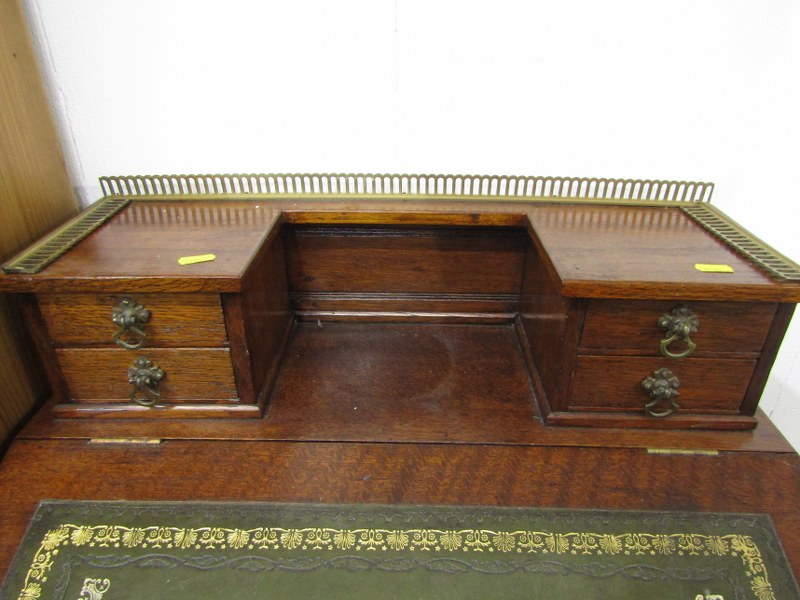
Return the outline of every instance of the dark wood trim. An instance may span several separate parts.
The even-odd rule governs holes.
[[[228,402],[216,404],[175,404],[156,407],[147,407],[130,404],[104,404],[100,403],[82,404],[77,403],[57,404],[53,405],[53,413],[56,418],[139,419],[154,419],[158,420],[167,419],[230,418],[257,418],[261,416],[261,409],[256,405],[237,404]]]
[[[757,426],[758,420],[752,416],[715,414],[711,415],[702,415],[678,414],[663,418],[655,418],[644,415],[627,414],[621,413],[617,414],[605,412],[576,412],[552,412],[547,416],[546,421],[548,425],[613,428],[627,428],[631,427],[647,429],[690,429],[731,430],[751,430]]]
[[[50,338],[45,324],[34,295],[30,294],[15,295],[16,301],[38,353],[39,358],[46,374],[53,397],[58,399],[66,400],[70,397],[66,382],[63,377],[54,346]]]
[[[548,397],[544,390],[540,376],[535,366],[535,362],[527,335],[520,315],[518,315],[514,322],[514,328],[516,337],[536,402],[539,417],[543,418],[551,413],[552,409],[549,403]]]
[[[549,258],[541,254],[542,246],[531,232],[533,243],[528,247],[525,259],[520,305],[520,320],[522,336],[526,341],[521,344],[529,370],[535,374],[534,381],[538,381],[537,392],[540,413],[544,418],[552,411],[561,411],[567,407],[586,306],[586,300],[563,297],[560,292],[561,283]]]
[[[287,207],[283,209],[284,222],[299,225],[396,225],[480,227],[492,226],[503,227],[527,227],[528,219],[525,210],[518,205],[495,204],[490,208],[485,204],[461,203],[460,210],[447,211],[447,205],[455,207],[455,203],[443,203],[443,209],[435,211],[427,210],[433,203],[407,203],[404,211],[397,210],[397,202],[382,202],[378,199],[370,199],[368,203],[369,209],[355,211],[345,209],[338,211],[329,210],[330,203],[325,202],[320,210],[310,210],[307,206],[301,209]]]
[[[294,321],[290,302],[283,237],[283,219],[282,215],[254,257],[243,276],[243,292],[241,296],[241,327],[246,345],[247,359],[252,379],[253,400],[263,414],[284,356]]]
[[[796,304],[784,303],[778,306],[773,322],[763,348],[761,356],[756,365],[754,373],[741,406],[741,414],[754,415],[757,408],[765,387],[776,356],[792,318]]]
[[[502,414],[492,414],[493,426],[488,428],[460,417],[451,419],[443,432],[422,417],[410,418],[404,423],[377,421],[367,429],[354,426],[323,429],[312,429],[300,419],[290,421],[272,412],[264,418],[227,420],[223,419],[61,419],[54,412],[54,402],[50,401],[40,410],[18,436],[22,439],[82,439],[104,437],[120,438],[135,437],[167,439],[247,440],[260,441],[293,440],[308,442],[330,440],[337,436],[340,441],[381,443],[494,444],[516,445],[645,448],[655,446],[687,449],[708,448],[738,452],[777,452],[793,454],[794,450],[764,413],[757,410],[756,417],[760,425],[755,429],[738,431],[633,428],[549,426],[539,417],[522,422]],[[498,428],[504,432],[502,438],[495,435]]]
[[[294,331],[296,323],[295,319],[287,319],[283,334],[276,353],[264,377],[264,380],[257,398],[257,405],[259,406],[262,416],[268,410],[270,398],[274,390],[277,379]]]
[[[240,400],[244,404],[256,404],[257,396],[254,387],[250,357],[247,344],[241,294],[222,294],[221,297],[234,373]]]
[[[290,292],[291,303],[296,314],[324,313],[336,314],[341,313],[385,313],[410,314],[414,313],[436,315],[457,314],[470,315],[478,313],[491,314],[517,314],[519,307],[519,292],[511,294],[456,294],[446,293],[434,294],[412,293],[348,293],[346,292]]]
[[[355,321],[381,323],[398,322],[440,324],[444,323],[457,324],[505,324],[514,322],[517,315],[513,313],[461,313],[433,312],[367,311],[323,311],[297,311],[294,315],[301,321]]]

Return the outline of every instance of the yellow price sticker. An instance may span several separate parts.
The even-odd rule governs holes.
[[[733,273],[734,269],[730,266],[725,264],[706,264],[698,263],[694,265],[696,270],[707,273]]]
[[[201,255],[186,256],[178,258],[178,263],[181,265],[189,265],[204,262],[212,261],[216,259],[216,256],[213,254],[203,254]]]

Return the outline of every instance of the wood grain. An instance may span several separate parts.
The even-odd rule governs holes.
[[[743,398],[756,364],[755,360],[690,358],[679,360],[668,360],[661,357],[634,357],[588,356],[580,355],[577,359],[574,378],[568,404],[570,410],[600,410],[642,412],[648,398],[641,387],[641,381],[663,367],[668,368],[680,381],[679,412],[739,413]]]
[[[0,281],[15,282],[14,290],[47,289],[55,295],[82,290],[170,290],[174,293],[222,292],[240,398],[244,404],[262,406],[274,381],[294,312],[308,322],[328,320],[359,321],[372,324],[406,322],[494,324],[515,322],[519,309],[519,354],[525,359],[542,416],[552,412],[601,410],[636,413],[630,392],[652,371],[610,374],[600,372],[613,366],[620,369],[656,355],[654,343],[646,346],[654,318],[649,311],[708,296],[726,298],[703,309],[700,350],[691,360],[708,360],[716,356],[741,359],[734,377],[726,377],[719,364],[705,378],[709,384],[692,385],[685,413],[729,414],[717,424],[706,418],[693,419],[690,426],[754,425],[753,419],[731,421],[736,406],[751,415],[772,354],[759,355],[761,347],[776,349],[775,298],[793,296],[799,286],[775,282],[716,241],[675,208],[542,205],[528,206],[528,229],[517,226],[524,220],[507,206],[474,205],[468,213],[453,212],[453,203],[434,204],[422,213],[392,211],[392,203],[358,213],[356,204],[339,214],[324,202],[318,211],[281,210],[282,203],[135,202],[40,275]],[[736,267],[725,285],[698,272],[684,280],[678,275],[690,249],[710,261],[727,256]],[[167,260],[177,238],[187,251],[223,244],[223,259],[183,272]],[[579,370],[583,378],[570,393],[580,335],[584,325],[582,353],[599,362]],[[585,324],[586,299],[569,295],[585,283],[585,297],[624,300],[615,307],[595,301]],[[713,331],[730,329],[729,321],[738,322],[728,342],[714,342]],[[689,381],[702,384],[699,369],[712,363],[689,363]],[[330,376],[346,387],[350,366],[344,365]],[[653,242],[655,266],[641,264],[647,254],[644,239]],[[73,386],[86,364],[69,373]],[[756,378],[749,379],[756,359],[760,360]],[[642,295],[657,298],[643,303],[634,301]],[[711,398],[703,406],[698,397],[707,392]],[[381,336],[388,330],[379,328],[370,334]],[[582,278],[564,278],[570,271]]]
[[[429,224],[456,226],[460,229],[487,229],[483,226],[500,224],[499,230],[512,230],[525,223],[520,214],[527,214],[531,232],[551,260],[562,293],[574,297],[691,300],[739,300],[797,302],[800,298],[800,284],[776,281],[681,213],[679,208],[550,204],[483,203],[466,201],[418,202],[340,202],[306,203],[251,201],[135,202],[89,239],[37,276],[0,277],[0,291],[75,291],[78,283],[83,291],[113,292],[115,287],[141,291],[200,291],[233,292],[240,290],[239,276],[260,245],[262,238],[279,218],[300,228],[320,226],[303,223],[328,223],[322,229],[334,227],[432,228]],[[220,246],[227,250],[217,261],[194,266],[190,271],[174,267],[176,256],[209,252]],[[734,274],[702,273],[693,268],[696,262],[725,263],[734,267]],[[378,251],[372,259],[379,263],[392,258]],[[147,225],[148,237],[140,236],[142,225]],[[300,291],[290,274],[293,291]]]
[[[516,293],[500,294],[408,293],[298,292],[292,292],[291,299],[295,314],[302,318],[310,319],[323,318],[330,319],[350,316],[377,317],[384,314],[411,318],[415,315],[420,315],[419,320],[431,321],[444,319],[454,321],[459,318],[464,322],[470,322],[478,318],[510,321],[517,315],[520,296]]]
[[[77,212],[78,207],[66,170],[59,140],[20,2],[16,0],[9,0],[0,4],[0,129],[3,133],[0,139],[0,191],[3,201],[0,205],[0,258],[6,258],[55,225],[64,221]]]
[[[6,570],[39,498],[84,499],[270,501],[341,503],[380,503],[552,507],[606,509],[766,513],[771,516],[795,575],[800,574],[800,513],[796,506],[800,491],[800,458],[793,454],[737,452],[710,456],[652,455],[642,450],[551,446],[527,447],[494,445],[414,444],[360,444],[330,443],[173,441],[152,446],[94,445],[81,441],[16,441],[0,468],[0,574]]]
[[[521,275],[522,257],[527,241],[523,231],[518,229],[450,228],[439,229],[398,227],[394,228],[318,227],[287,228],[285,236],[289,282],[292,291],[301,293],[328,292],[388,294],[396,293],[449,294],[503,294],[518,293]],[[386,310],[393,310],[388,301]]]
[[[278,223],[281,214],[269,206],[244,201],[223,203],[195,202],[154,202],[132,203],[82,242],[36,276],[18,275],[0,278],[0,290],[25,288],[30,291],[68,293],[118,293],[122,290],[140,293],[235,292],[241,290],[241,277],[273,227]],[[216,260],[183,266],[178,264],[178,258],[209,253],[216,255]]]
[[[581,352],[589,354],[596,349],[617,353],[623,350],[631,350],[643,355],[660,355],[661,340],[668,336],[658,327],[658,320],[663,315],[670,315],[672,310],[684,303],[673,301],[632,301],[592,300],[588,302],[580,342]],[[759,355],[763,347],[777,308],[776,303],[731,303],[694,301],[686,304],[699,320],[698,331],[690,336],[697,346],[691,357],[715,355],[721,353],[750,354]],[[682,352],[687,346],[681,341],[677,341],[669,347],[672,352]]]
[[[219,294],[139,294],[132,291],[102,295],[80,294],[40,294],[37,299],[53,343],[58,347],[91,346],[113,348],[117,347],[112,338],[119,328],[111,320],[112,310],[121,298],[129,298],[151,311],[150,319],[143,328],[147,335],[142,351],[152,347],[219,347],[227,345],[227,337]],[[131,342],[139,341],[124,334],[121,339]]]
[[[58,137],[30,38],[24,13],[18,0],[0,1],[0,132],[0,263],[51,228],[77,213],[78,207],[67,173]],[[20,325],[20,315],[13,304],[2,298],[0,302],[0,393],[0,455],[10,433],[16,430],[22,420],[47,393],[46,383],[32,353],[32,343]]]
[[[532,229],[552,262],[560,280],[562,293],[570,297],[690,300],[716,300],[797,301],[800,284],[777,285],[766,273],[742,256],[737,254],[677,209],[656,209],[644,207],[622,207],[559,205],[536,205],[528,211]],[[726,264],[733,267],[734,273],[703,273],[694,268],[695,263]]]
[[[795,304],[784,303],[779,305],[777,309],[760,357],[746,394],[741,410],[745,414],[754,414],[760,400],[782,341],[790,323],[795,310]]]
[[[585,308],[584,301],[561,296],[558,284],[551,272],[549,258],[543,254],[538,242],[529,247],[525,261],[525,268],[520,300],[519,335],[528,368],[537,386],[537,396],[540,412],[545,417],[553,410],[564,410],[568,403],[567,393],[570,387]]]
[[[744,414],[697,413],[679,412],[674,413],[665,418],[655,418],[649,415],[623,412],[601,412],[586,410],[588,411],[552,412],[547,416],[547,423],[558,427],[581,427],[619,430],[637,428],[650,432],[659,430],[692,431],[700,430],[721,431],[728,435],[734,432],[752,430],[759,426],[759,418]]]
[[[80,349],[68,348],[55,351],[67,384],[70,400],[77,402],[128,402],[131,385],[128,381],[128,370],[139,356],[145,356],[167,374],[158,387],[161,394],[161,403],[173,403],[206,402],[216,400],[238,400],[238,394],[234,379],[229,349],[219,348],[179,348],[153,348],[140,351],[132,351],[121,349]]]
[[[377,428],[390,439],[401,440],[416,435],[421,424],[431,439],[448,439],[456,433],[459,422],[481,430],[483,438],[501,440],[514,433],[508,429],[528,427],[536,416],[535,405],[527,376],[516,346],[513,329],[509,326],[493,326],[394,324],[329,323],[300,323],[287,353],[265,422],[273,427],[305,437],[312,435],[319,439],[338,439],[343,433],[367,440]]]
[[[290,306],[288,285],[282,239],[277,230],[267,240],[244,276],[243,291],[237,298],[226,297],[226,317],[230,332],[240,341],[231,348],[243,401],[255,404],[263,408],[267,401],[280,367],[293,322],[293,316]]]

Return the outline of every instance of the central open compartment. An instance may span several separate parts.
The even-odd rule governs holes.
[[[528,427],[537,416],[536,401],[516,328],[526,257],[532,244],[526,228],[513,226],[459,226],[346,224],[326,225],[284,223],[278,241],[284,254],[289,305],[295,321],[268,407],[267,420],[322,438],[353,437],[373,433],[376,426],[400,440],[404,430],[427,431],[433,439],[486,437],[487,429],[494,429],[493,439],[504,440],[503,432]]]
[[[518,311],[525,253],[529,243],[527,232],[521,228],[503,227],[455,227],[342,225],[338,226],[285,226],[282,231],[285,251],[289,291],[293,312],[302,318],[354,318],[379,320],[383,317],[392,320],[484,322],[511,322]]]

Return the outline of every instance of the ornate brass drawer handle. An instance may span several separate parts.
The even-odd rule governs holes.
[[[147,339],[147,335],[144,329],[144,325],[149,321],[151,314],[148,309],[129,298],[122,298],[112,310],[112,320],[119,328],[113,336],[113,341],[118,345],[127,349],[138,349],[142,347]],[[135,341],[127,341],[120,336],[127,334],[133,337]]]
[[[699,324],[699,319],[686,305],[680,305],[672,310],[671,314],[665,314],[660,317],[658,321],[658,325],[668,336],[661,340],[660,349],[662,355],[669,358],[683,358],[689,356],[696,348],[696,344],[692,341],[690,336],[698,331]],[[681,340],[686,344],[686,348],[680,352],[672,352],[669,348],[672,343]]]
[[[650,416],[660,418],[668,416],[680,407],[679,406],[676,399],[679,394],[678,390],[680,383],[677,377],[667,368],[660,368],[641,382],[641,386],[650,399],[645,405],[645,413]]]
[[[150,407],[154,406],[160,399],[160,393],[158,390],[158,386],[161,380],[166,376],[165,372],[145,357],[139,357],[128,370],[128,380],[133,386],[129,396],[132,401],[143,406]]]

